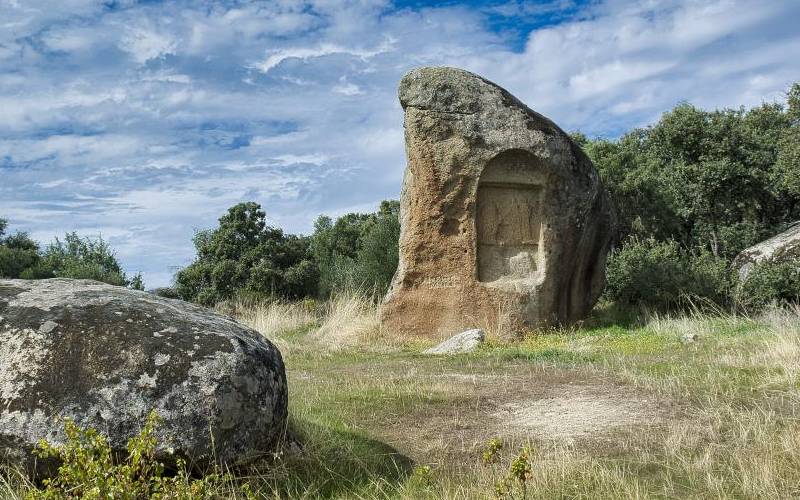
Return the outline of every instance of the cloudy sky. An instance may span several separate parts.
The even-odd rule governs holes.
[[[373,210],[381,199],[398,197],[404,164],[402,113],[396,98],[396,84],[406,70],[421,65],[452,65],[472,70],[498,83],[569,131],[578,129],[592,136],[615,137],[631,127],[645,125],[682,100],[707,108],[751,106],[767,101],[783,101],[786,88],[800,77],[800,2],[796,0],[705,0],[494,1],[284,0],[262,1],[231,0],[0,0],[0,216],[43,243],[70,230],[109,239],[128,272],[143,271],[148,287],[168,284],[175,269],[191,262],[193,231],[212,226],[229,205],[252,199],[263,205],[272,224],[294,232],[308,233],[317,215]]]

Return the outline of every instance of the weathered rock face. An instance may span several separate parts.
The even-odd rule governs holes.
[[[746,249],[739,253],[734,260],[733,265],[738,271],[740,280],[744,281],[755,264],[767,260],[779,261],[794,259],[800,259],[800,221],[787,230],[771,238]]]
[[[0,459],[10,460],[32,469],[32,449],[41,438],[58,444],[64,440],[62,418],[69,417],[82,426],[91,426],[108,435],[113,448],[122,450],[130,437],[138,433],[150,411],[155,410],[163,420],[157,431],[160,458],[169,462],[181,455],[201,464],[215,456],[223,463],[234,465],[248,461],[271,450],[284,429],[287,412],[287,390],[284,366],[279,350],[261,336],[229,319],[190,304],[86,280],[55,279],[38,281],[0,280]]]
[[[469,328],[486,327],[505,320],[513,330],[574,322],[588,313],[604,287],[605,258],[615,232],[615,215],[594,166],[577,145],[550,120],[534,112],[497,85],[468,72],[452,68],[421,68],[409,72],[400,83],[399,96],[405,112],[405,131],[408,162],[401,198],[400,263],[383,309],[384,327],[399,334],[445,337]]]

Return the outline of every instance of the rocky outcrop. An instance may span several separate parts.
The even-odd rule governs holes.
[[[734,268],[738,270],[739,277],[742,282],[746,280],[754,265],[767,260],[778,262],[795,259],[800,261],[800,222],[796,222],[787,230],[771,238],[746,249],[738,254],[733,263]]]
[[[500,87],[476,75],[454,68],[419,68],[408,73],[400,82],[399,97],[405,112],[405,132],[408,163],[401,196],[400,262],[383,309],[384,328],[397,334],[445,338],[464,329],[505,324],[514,330],[575,322],[587,314],[603,289],[605,261],[617,226],[609,198],[592,163],[570,137],[551,121],[535,112]]]
[[[40,281],[0,280],[0,456],[32,469],[34,461],[30,451],[41,438],[56,443],[63,442],[63,418],[71,418],[80,425],[93,427],[107,435],[113,448],[123,450],[128,439],[138,433],[150,411],[156,411],[163,421],[157,429],[159,459],[171,462],[180,455],[202,465],[214,457],[228,465],[244,463],[271,450],[284,430],[287,413],[287,387],[283,362],[278,349],[260,335],[232,320],[191,304],[87,280],[50,279]]]

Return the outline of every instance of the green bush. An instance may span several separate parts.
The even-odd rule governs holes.
[[[742,283],[738,293],[738,303],[751,312],[756,312],[770,304],[784,305],[790,303],[800,303],[800,258],[781,262],[765,261],[754,266],[748,274],[746,280]]]
[[[87,237],[81,238],[76,232],[66,234],[63,241],[57,238],[46,249],[42,255],[41,262],[29,278],[57,277],[79,279],[90,279],[118,286],[124,286],[140,290],[144,289],[141,277],[138,273],[130,279],[123,270],[111,247],[102,237],[92,238]]]
[[[606,298],[625,305],[642,306],[663,311],[682,307],[688,304],[687,300],[700,299],[720,305],[728,305],[735,278],[727,262],[706,251],[690,252],[682,248],[675,240],[659,241],[652,238],[641,240],[633,238],[609,256],[607,270]]]
[[[399,209],[399,201],[384,201],[375,215],[365,226],[357,254],[357,278],[363,288],[369,291],[373,291],[379,296],[383,296],[388,290],[397,267],[399,256],[399,236],[400,232]]]
[[[37,270],[40,263],[40,257],[38,245],[24,233],[16,233],[6,238],[0,238],[0,277],[9,278],[26,278],[31,275],[36,268]]]
[[[346,214],[335,221],[323,215],[316,220],[311,248],[320,271],[320,295],[327,297],[337,290],[350,289],[360,289],[379,297],[384,295],[388,289],[398,263],[398,244],[400,228],[399,215],[399,201],[383,201],[375,214]]]
[[[266,214],[257,203],[249,202],[234,205],[221,217],[217,228],[200,232],[194,238],[197,256],[194,262],[177,273],[174,289],[181,298],[209,306],[242,296],[265,299],[275,297],[295,299],[315,294],[317,290],[318,270],[309,249],[310,238],[286,234],[280,229],[266,226]]]
[[[157,296],[166,298],[175,299],[181,299],[180,295],[174,287],[160,287],[153,290],[152,293]]]
[[[79,237],[76,233],[67,233],[63,242],[57,238],[42,253],[38,244],[25,233],[19,232],[6,236],[7,221],[0,219],[0,277],[7,278],[40,279],[59,277],[81,279],[91,279],[111,284],[140,290],[144,289],[141,274],[137,274],[130,278],[126,275],[109,244],[100,237],[95,239]]]
[[[127,446],[127,457],[120,461],[115,459],[115,455],[106,438],[93,429],[81,429],[73,421],[67,421],[65,425],[67,440],[64,445],[54,446],[42,440],[36,452],[42,459],[53,459],[60,463],[56,476],[45,480],[42,489],[33,489],[26,496],[27,500],[106,499],[133,500],[158,499],[208,499],[225,497],[222,492],[230,481],[230,475],[210,474],[201,479],[193,479],[182,462],[178,464],[176,474],[169,476],[165,475],[165,466],[155,458],[157,442],[154,434],[159,418],[153,413],[149,417],[140,434],[130,439]]]
[[[729,261],[723,258],[714,256],[710,251],[703,249],[688,253],[689,268],[692,275],[692,280],[686,290],[690,297],[700,298],[720,306],[729,306],[731,302],[731,297],[736,285],[736,274],[731,267]]]

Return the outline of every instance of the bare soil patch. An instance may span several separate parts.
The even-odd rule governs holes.
[[[503,405],[491,415],[500,423],[506,434],[528,433],[538,438],[547,439],[572,441],[583,438],[597,439],[631,427],[661,424],[668,416],[670,406],[615,386],[591,385],[566,385],[549,388],[552,395],[510,402]]]
[[[592,371],[552,366],[544,370],[540,367],[510,363],[500,369],[482,373],[471,373],[460,370],[445,370],[436,374],[414,373],[411,377],[425,379],[427,375],[446,385],[455,397],[447,404],[417,408],[406,414],[398,416],[391,425],[378,432],[391,443],[411,456],[429,461],[452,460],[462,461],[466,457],[478,457],[488,440],[497,437],[507,438],[510,443],[522,443],[529,440],[550,441],[601,450],[615,448],[621,434],[647,436],[638,431],[649,426],[656,426],[680,418],[679,406],[675,402],[658,399]]]

